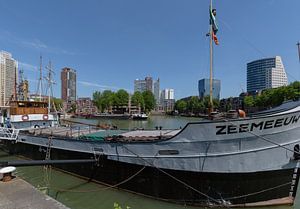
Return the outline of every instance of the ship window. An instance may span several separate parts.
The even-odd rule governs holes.
[[[25,104],[23,103],[18,103],[18,106],[21,107],[25,107]]]
[[[177,150],[159,150],[158,154],[159,153],[161,155],[178,155],[179,153],[179,151]]]
[[[294,158],[295,160],[299,160],[300,158],[300,148],[299,144],[296,144],[294,147]]]

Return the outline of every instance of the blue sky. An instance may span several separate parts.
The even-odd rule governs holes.
[[[176,99],[192,95],[197,95],[197,83],[199,79],[209,76],[209,40],[205,35],[208,31],[208,10],[209,0],[74,0],[51,0],[46,1],[30,0],[0,0],[0,50],[4,50],[12,53],[14,58],[20,62],[20,67],[24,69],[27,78],[31,81],[30,88],[32,93],[36,91],[37,68],[41,53],[45,64],[51,59],[56,75],[55,96],[60,97],[60,69],[66,66],[77,69],[77,81],[78,97],[91,96],[93,91],[108,89],[116,90],[121,88],[133,91],[133,81],[137,78],[143,78],[150,75],[155,79],[159,77],[161,81],[161,88],[174,88]],[[221,80],[222,84],[221,97],[237,96],[242,90],[246,90],[246,63],[260,58],[278,55],[282,57],[290,82],[300,79],[300,66],[298,59],[296,44],[300,39],[300,0],[215,0],[214,4],[217,10],[217,18],[219,26],[218,38],[221,44],[215,48],[214,77]]]

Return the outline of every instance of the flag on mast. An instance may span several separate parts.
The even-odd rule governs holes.
[[[216,35],[218,31],[218,28],[216,20],[216,9],[212,9],[212,7],[209,8],[210,18],[210,24],[212,27],[212,38],[216,45],[219,45],[219,43],[218,39]]]

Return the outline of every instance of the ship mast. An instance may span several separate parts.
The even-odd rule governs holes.
[[[35,93],[39,95],[39,101],[43,100],[42,99],[42,57],[40,54],[40,66],[39,70],[40,74],[38,82],[37,92]]]
[[[210,100],[209,111],[209,115],[213,110],[213,38],[212,40],[213,34],[213,27],[211,19],[210,21],[210,97],[208,98],[210,98],[209,102]],[[212,0],[210,0],[210,11],[212,8]]]
[[[52,88],[52,84],[54,84],[54,82],[52,78],[53,77],[52,74],[54,73],[52,69],[52,64],[50,60],[48,66],[46,66],[46,68],[48,71],[48,77],[47,75],[46,79],[48,82],[48,114],[50,113],[51,105],[51,96],[53,96]]]

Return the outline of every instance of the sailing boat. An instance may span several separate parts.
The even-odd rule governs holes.
[[[9,106],[1,108],[1,113],[0,120],[4,126],[9,128],[20,129],[26,130],[24,129],[41,128],[50,127],[55,125],[56,123],[54,115],[50,113],[50,95],[48,99],[49,103],[47,106],[47,102],[42,101],[42,95],[41,97],[42,87],[42,59],[40,56],[40,75],[37,96],[39,92],[39,101],[32,101],[27,98],[27,95],[25,98],[18,100],[13,100],[9,102]]]
[[[60,133],[54,128],[46,130],[42,133],[30,132],[20,132],[17,138],[9,137],[0,131],[0,137],[5,143],[11,152],[21,154],[34,159],[44,159],[46,154],[40,150],[51,148],[51,159],[76,159],[81,158],[88,159],[93,158],[97,159],[98,164],[83,164],[59,165],[58,167],[73,173],[108,184],[113,188],[123,189],[158,199],[183,204],[197,205],[213,207],[243,207],[272,205],[293,204],[296,196],[300,170],[300,101],[294,101],[278,107],[273,111],[269,110],[258,116],[240,119],[193,122],[188,123],[182,130],[139,130],[116,133],[112,136],[80,135],[70,135],[70,130],[60,128]],[[213,11],[210,5],[210,18]],[[214,33],[212,26],[210,34]]]

